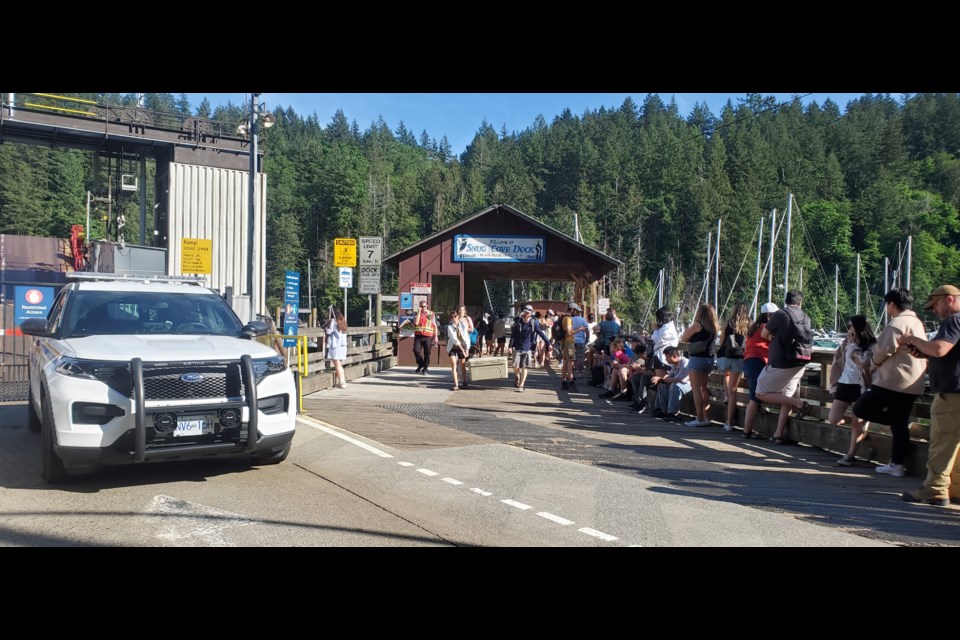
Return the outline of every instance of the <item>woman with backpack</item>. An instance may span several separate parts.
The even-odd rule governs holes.
[[[725,401],[727,405],[727,418],[723,428],[727,432],[732,431],[737,407],[737,391],[743,370],[743,362],[747,331],[752,321],[747,310],[747,305],[743,302],[738,302],[734,307],[731,315],[724,326],[717,358],[717,370],[724,374]]]
[[[846,410],[856,402],[870,383],[870,359],[869,350],[876,344],[877,340],[864,315],[855,315],[848,320],[846,336],[836,351],[830,377],[830,391],[834,398],[828,418],[830,424],[837,425],[844,416]],[[853,466],[856,461],[855,455],[859,443],[865,439],[869,422],[861,421],[855,414],[851,414],[850,422],[851,434],[848,452],[836,462],[841,466]]]

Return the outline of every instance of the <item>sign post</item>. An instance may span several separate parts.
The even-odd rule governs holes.
[[[359,280],[359,294],[368,294],[368,324],[373,324],[372,297],[380,294],[380,270],[382,258],[383,237],[359,237],[360,250],[359,263],[360,267]]]
[[[300,272],[286,271],[285,278],[284,334],[286,336],[294,336],[298,335],[299,314],[299,300]],[[296,346],[296,339],[292,338],[284,338],[283,343],[283,347],[291,347]]]
[[[344,318],[347,319],[347,290],[353,287],[353,268],[349,267],[339,267],[339,286],[344,289]]]
[[[354,238],[335,238],[334,247],[334,266],[339,267],[340,286],[344,289],[344,318],[347,319],[347,289],[352,288],[353,284],[352,268],[357,265],[357,240]],[[348,279],[349,284],[344,284],[345,280],[345,274]]]

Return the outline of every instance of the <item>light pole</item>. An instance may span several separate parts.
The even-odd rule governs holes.
[[[259,248],[259,240],[256,236],[257,205],[258,145],[259,121],[262,117],[264,128],[269,128],[274,122],[274,117],[268,113],[262,113],[258,105],[259,93],[251,93],[251,108],[249,118],[250,156],[248,194],[249,198],[248,243],[248,289],[250,297],[251,315],[251,320],[255,320],[257,313],[261,310],[259,297],[263,294],[259,290],[260,280],[257,276],[260,272],[261,259]]]

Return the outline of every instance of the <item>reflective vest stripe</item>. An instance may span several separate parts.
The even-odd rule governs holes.
[[[433,337],[435,332],[434,330],[435,324],[433,313],[425,314],[422,312],[418,312],[415,330],[415,335],[420,335],[428,337]]]

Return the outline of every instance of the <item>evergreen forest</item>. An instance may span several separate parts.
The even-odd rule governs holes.
[[[668,304],[682,308],[684,321],[702,293],[707,256],[707,236],[722,218],[719,286],[721,315],[728,315],[734,302],[753,299],[758,227],[764,217],[763,258],[768,250],[770,213],[776,207],[778,223],[785,217],[789,192],[793,194],[790,289],[802,285],[806,309],[817,327],[833,328],[835,264],[839,269],[841,318],[854,313],[857,253],[861,261],[861,310],[874,320],[882,305],[884,257],[895,267],[912,235],[912,289],[920,300],[941,283],[960,284],[960,94],[869,94],[847,104],[786,102],[750,93],[712,113],[701,103],[684,115],[668,97],[650,94],[639,104],[632,100],[576,114],[567,110],[548,119],[542,115],[519,132],[481,122],[465,152],[454,156],[448,140],[379,119],[362,127],[339,110],[327,120],[271,105],[277,123],[260,137],[268,183],[268,303],[272,308],[282,300],[284,271],[311,268],[316,307],[342,301],[332,261],[333,237],[384,236],[386,256],[492,204],[507,204],[571,236],[576,212],[583,242],[623,262],[601,285],[622,318],[636,325],[650,318],[659,272],[665,270]],[[87,152],[5,143],[0,146],[0,233],[69,237],[70,225],[85,222],[86,191],[100,187],[103,167]],[[145,108],[178,117],[197,116],[238,124],[245,118],[245,104],[191,105],[185,94],[145,95]],[[527,298],[564,299],[572,292],[567,283],[529,282],[521,288]],[[134,243],[139,233],[136,201],[117,203],[125,211],[125,242]],[[117,105],[133,104],[134,94],[65,94]],[[351,298],[350,324],[359,324],[367,303],[366,295]],[[782,284],[785,228],[780,234],[773,280]],[[384,269],[384,293],[396,290],[396,274]],[[108,233],[98,212],[94,238]],[[760,302],[766,302],[766,284],[761,286]],[[773,300],[782,305],[782,289]]]

